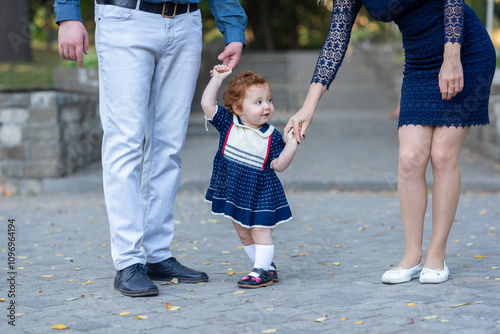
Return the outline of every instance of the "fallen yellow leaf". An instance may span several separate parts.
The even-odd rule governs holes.
[[[220,265],[231,265],[231,263],[225,262],[221,262]]]
[[[475,255],[472,257],[477,258],[487,258],[487,256],[479,255]]]
[[[498,269],[498,267],[489,267],[492,269]]]
[[[267,334],[272,333],[276,333],[277,331],[277,329],[268,329],[264,330],[260,333]]]
[[[235,274],[235,272],[233,271],[231,271],[227,273],[227,276],[231,276]]]
[[[148,319],[148,317],[144,315],[138,315],[134,318],[140,320],[144,320]]]
[[[450,322],[450,320],[446,319],[441,319],[440,322],[445,323],[446,322]]]
[[[416,303],[408,303],[407,306],[411,307],[416,305]]]
[[[58,257],[65,256],[65,254],[55,254],[54,256]]]
[[[125,312],[123,312],[118,315],[123,316],[125,316],[131,313],[128,311]]]
[[[340,319],[341,321],[345,321],[349,319],[346,317]]]
[[[59,330],[66,329],[69,327],[63,324],[57,324],[55,325],[54,325],[50,328]]]
[[[269,311],[273,311],[276,309],[272,308],[268,308],[265,310]]]
[[[430,315],[432,316],[427,316],[421,319],[422,320],[430,320],[435,319],[439,317],[438,315]]]
[[[359,321],[354,323],[355,325],[359,325],[365,323],[363,321]]]
[[[315,321],[319,323],[323,322],[328,319],[326,318],[328,317],[319,317],[321,318],[317,318]]]
[[[0,298],[0,302],[3,302],[7,299],[4,298]]]
[[[247,292],[245,291],[236,291],[232,293],[234,294],[232,295],[237,295],[244,294]]]
[[[56,275],[43,275],[40,277],[45,278],[53,277]]]
[[[453,308],[458,307],[469,305],[471,304],[469,303],[462,303],[460,304],[452,305]]]
[[[485,210],[481,210],[479,213],[479,215],[483,215],[487,213],[487,210],[483,209]]]
[[[76,280],[74,279],[71,279],[67,280],[67,282],[72,282]]]
[[[335,262],[334,264],[333,262],[333,265],[338,266],[341,264],[339,262]]]

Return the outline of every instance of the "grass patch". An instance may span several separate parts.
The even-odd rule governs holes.
[[[34,88],[53,88],[53,69],[59,67],[77,67],[76,62],[65,61],[60,58],[56,45],[48,51],[45,44],[39,44],[33,41],[32,46],[32,62],[4,63],[0,63],[0,90],[11,89]],[[89,56],[84,56],[84,67],[97,67],[97,57],[94,49],[89,49]]]

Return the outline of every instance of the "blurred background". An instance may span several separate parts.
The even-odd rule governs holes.
[[[0,31],[9,33],[2,33],[0,37],[0,89],[25,88],[29,87],[48,88],[53,86],[52,69],[59,67],[77,66],[76,64],[62,61],[58,58],[57,47],[57,26],[54,22],[53,0],[7,0],[2,2],[2,9],[0,13]],[[317,5],[315,0],[240,0],[249,18],[247,33],[248,44],[246,50],[263,51],[304,50],[319,49],[324,41],[329,25],[330,12],[327,8]],[[375,22],[363,8],[356,21],[352,35],[352,43],[367,42],[381,44],[399,41],[400,37],[396,25]],[[81,1],[82,18],[90,36],[91,50],[89,56],[85,57],[85,67],[98,67],[93,40],[95,24],[93,18],[94,5],[92,0]],[[207,44],[220,42],[222,37],[215,26],[214,20],[210,13],[207,1],[202,1],[200,5],[203,16],[204,32],[204,42]],[[494,6],[492,39],[496,47],[500,47],[500,6]],[[487,0],[466,0],[485,24],[487,20]],[[498,4],[500,0],[493,0]]]

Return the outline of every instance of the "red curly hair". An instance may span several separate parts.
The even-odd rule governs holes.
[[[270,90],[270,83],[266,80],[260,75],[247,70],[241,72],[232,79],[230,81],[227,88],[223,94],[224,106],[230,113],[235,114],[234,108],[241,109],[242,107],[242,103],[246,95],[246,92],[249,87],[256,85],[260,85],[267,84]]]

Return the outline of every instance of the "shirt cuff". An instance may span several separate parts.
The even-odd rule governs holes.
[[[82,22],[80,10],[78,4],[59,4],[55,7],[55,11],[56,17],[55,21],[58,25],[61,21],[71,20],[74,20]]]
[[[225,45],[226,45],[232,42],[240,42],[246,45],[246,42],[244,30],[243,30],[236,28],[232,28],[234,29],[226,29],[225,33],[224,34],[224,41]]]

